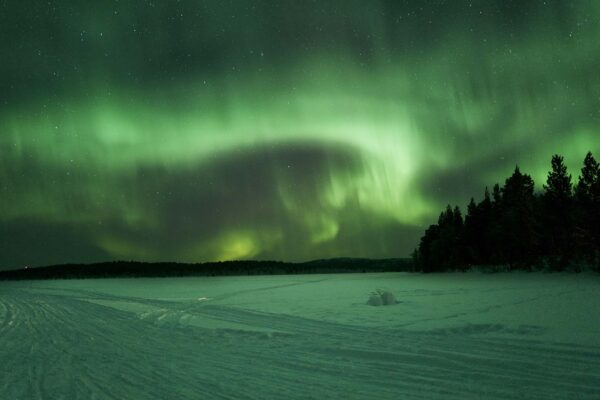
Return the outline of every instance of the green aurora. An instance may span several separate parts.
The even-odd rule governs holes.
[[[471,196],[481,197],[481,188],[504,179],[517,164],[534,177],[538,190],[545,179],[552,153],[563,154],[575,178],[586,151],[600,152],[600,1],[465,1],[285,1],[218,1],[2,2],[0,11],[0,269],[30,265],[122,259],[196,261],[236,259],[279,259],[292,261],[337,256],[380,257],[408,256],[423,232],[447,202],[465,206]]]

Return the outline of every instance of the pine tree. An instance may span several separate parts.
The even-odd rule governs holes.
[[[554,155],[551,162],[552,168],[548,175],[547,182],[544,186],[544,192],[542,196],[542,212],[541,221],[543,236],[543,242],[542,246],[544,255],[550,257],[550,262],[553,269],[564,269],[570,263],[572,256],[573,241],[572,190],[571,175],[569,175],[562,156]]]
[[[481,264],[482,236],[482,226],[479,206],[475,202],[475,201],[472,197],[467,208],[467,213],[465,217],[464,228],[464,234],[465,260],[470,264]]]
[[[504,232],[502,224],[502,192],[499,184],[497,183],[493,186],[492,193],[492,197],[490,213],[490,223],[487,228],[487,232],[486,236],[490,246],[490,256],[489,260],[490,264],[501,264],[506,263],[507,259],[504,253],[504,249],[501,245],[504,241]]]
[[[450,244],[451,252],[451,260],[450,264],[453,269],[459,268],[463,270],[467,268],[467,257],[465,253],[464,234],[464,221],[459,207],[455,206],[453,213],[453,223],[451,229],[451,240]]]
[[[594,191],[594,187],[597,186],[598,178],[600,171],[600,167],[598,163],[594,158],[591,152],[588,152],[584,160],[584,165],[581,171],[581,175],[579,176],[579,180],[575,190],[576,198],[581,201],[587,202],[592,200],[592,196]]]
[[[434,225],[429,226],[424,235],[421,239],[416,253],[417,259],[417,269],[426,273],[439,271],[440,266],[442,261],[438,243],[439,241],[439,225]]]
[[[488,188],[486,187],[483,200],[477,205],[472,197],[467,208],[467,214],[465,218],[463,234],[464,240],[464,258],[468,264],[481,265],[489,264],[491,255],[490,232],[490,228],[492,204]]]
[[[579,255],[590,260],[596,259],[600,262],[600,167],[598,162],[594,158],[591,152],[588,152],[584,160],[584,164],[575,191],[576,210],[575,217],[574,237]]]
[[[507,179],[502,191],[500,227],[502,231],[502,238],[499,244],[501,249],[504,260],[512,269],[522,265],[531,265],[535,259],[538,239],[536,233],[534,215],[534,181],[528,174],[522,174],[517,165],[512,176]]]
[[[452,221],[455,229],[459,232],[462,230],[464,221],[463,220],[462,214],[459,207],[457,206],[456,205],[453,211],[453,217]]]
[[[440,256],[437,268],[442,271],[446,271],[453,268],[456,264],[455,247],[456,238],[455,219],[455,215],[451,205],[447,205],[445,212],[440,216],[439,223],[439,237],[436,245],[436,249]]]
[[[490,237],[490,229],[492,221],[492,204],[488,188],[486,186],[484,193],[484,198],[478,206],[481,226],[480,233],[480,242],[481,242],[479,251],[480,257],[480,262],[483,264],[489,264],[492,254],[492,245]]]
[[[551,160],[552,170],[549,172],[546,185],[543,186],[545,191],[545,196],[552,199],[557,202],[569,202],[572,197],[572,188],[571,175],[567,174],[567,168],[561,155],[554,155]]]

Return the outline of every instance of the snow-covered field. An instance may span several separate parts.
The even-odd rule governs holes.
[[[0,282],[0,399],[366,399],[600,399],[600,275],[522,273],[485,275],[480,273],[429,275],[396,273],[392,274],[361,274],[194,278]],[[367,305],[370,293],[379,288],[393,292],[399,304],[379,307]]]

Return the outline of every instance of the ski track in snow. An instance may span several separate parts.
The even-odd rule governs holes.
[[[600,348],[572,344],[546,343],[527,335],[507,339],[484,335],[504,328],[493,324],[467,325],[461,328],[418,332],[395,328],[367,327],[309,319],[287,314],[262,312],[235,306],[215,305],[208,301],[165,301],[143,298],[111,295],[85,290],[35,290],[11,285],[0,288],[0,399],[334,399],[600,399]],[[102,301],[116,301],[148,307],[149,313],[135,313],[104,305]],[[245,328],[219,328],[189,324],[195,318],[204,321],[219,321],[228,326]]]

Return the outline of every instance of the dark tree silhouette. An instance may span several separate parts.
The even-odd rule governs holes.
[[[421,240],[419,247],[413,254],[414,261],[418,270],[425,272],[436,272],[459,268],[464,265],[462,241],[463,239],[463,222],[462,215],[458,207],[452,208],[449,204],[445,211],[441,213],[438,219],[438,223],[429,227]]]
[[[464,231],[464,235],[465,259],[468,264],[473,265],[484,264],[489,262],[491,255],[491,250],[489,245],[490,239],[490,221],[492,208],[492,204],[487,186],[484,193],[484,199],[477,205],[472,197],[467,209],[467,214],[465,218]]]
[[[471,198],[467,208],[467,213],[465,217],[464,231],[465,251],[465,259],[468,264],[479,264],[482,258],[480,253],[481,253],[482,244],[481,240],[482,236],[482,231],[480,214],[478,205],[475,202],[474,198]]]
[[[528,269],[539,267],[561,270],[568,268],[578,269],[581,264],[589,265],[600,270],[600,165],[588,152],[574,193],[571,175],[569,175],[562,156],[554,155],[551,161],[551,170],[541,193],[536,193],[533,178],[521,172],[518,165],[502,187],[494,185],[491,196],[486,187],[483,200],[478,203],[472,198],[469,203],[464,221],[458,207],[449,206],[441,213],[437,224],[429,226],[413,255],[416,270],[431,272],[464,269],[472,265],[503,265],[513,269]]]
[[[492,264],[497,264],[504,263],[505,261],[501,248],[496,245],[504,239],[504,233],[503,228],[500,223],[502,216],[502,192],[498,183],[496,183],[493,188],[491,208],[490,223],[487,228],[488,245],[490,246],[491,250],[489,261]]]
[[[542,209],[541,225],[543,232],[543,236],[542,253],[546,255],[550,264],[553,269],[562,270],[568,265],[572,257],[573,241],[573,219],[572,200],[573,202],[571,175],[569,175],[562,156],[554,155],[551,162],[552,168],[548,175],[547,182],[544,186],[544,192],[541,197]]]
[[[151,263],[128,261],[119,261],[84,265],[78,264],[71,264],[6,271],[0,271],[0,280],[64,279],[105,278],[136,277],[208,276],[229,276],[279,274],[348,273],[406,271],[412,270],[412,263],[406,259],[385,259],[335,258],[297,263],[276,261],[258,261],[246,260],[202,263],[198,264],[172,263]]]
[[[517,165],[512,176],[507,179],[502,190],[501,213],[500,224],[502,240],[496,244],[499,248],[502,256],[501,260],[509,264],[512,270],[523,263],[529,264],[534,261],[537,242],[533,212],[534,208],[534,182],[528,174],[522,174]]]
[[[577,244],[577,251],[587,255],[588,260],[596,263],[597,267],[600,265],[600,167],[598,163],[594,158],[591,152],[588,152],[584,160],[584,163],[578,183],[575,189],[575,200],[576,208],[574,214],[574,239]]]

